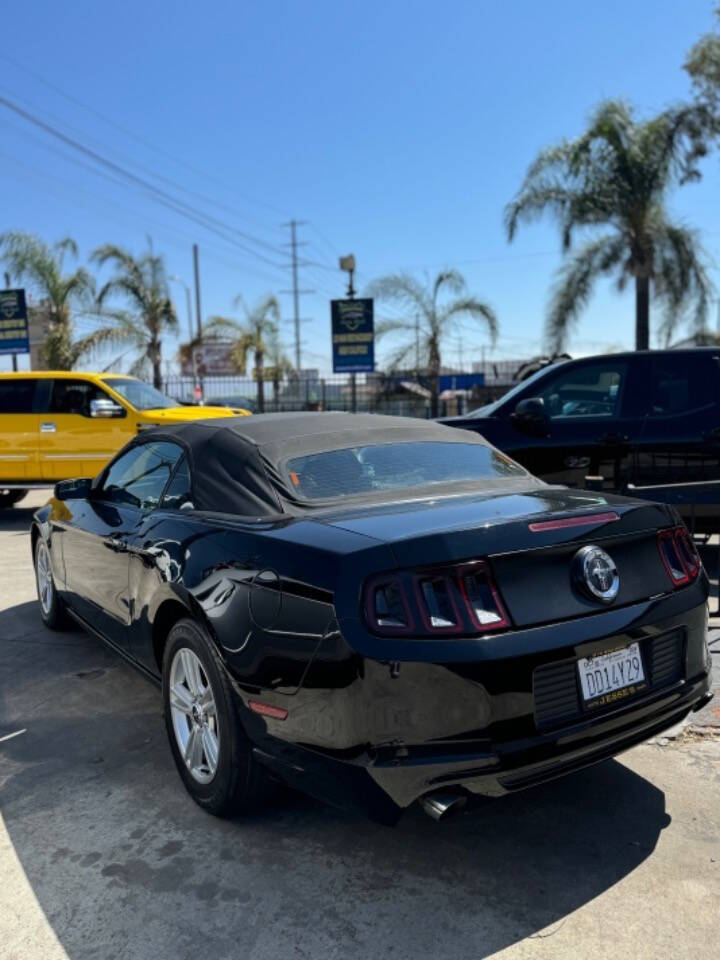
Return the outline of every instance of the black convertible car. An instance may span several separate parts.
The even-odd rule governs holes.
[[[177,768],[194,800],[214,814],[227,815],[256,803],[267,780],[283,782],[322,799],[392,823],[415,800],[437,817],[469,794],[502,795],[607,758],[675,723],[708,700],[710,660],[706,637],[708,582],[687,532],[670,508],[544,484],[475,434],[423,421],[363,414],[276,414],[181,424],[140,434],[93,480],[63,481],[32,523],[32,543],[42,618],[55,628],[67,613],[162,685],[166,727]]]

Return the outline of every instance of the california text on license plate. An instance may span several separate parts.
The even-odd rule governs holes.
[[[637,693],[647,687],[639,644],[635,642],[627,646],[599,654],[591,658],[583,658],[578,661],[578,670],[585,704],[592,707],[606,705],[622,700]]]

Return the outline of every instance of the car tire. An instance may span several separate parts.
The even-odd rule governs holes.
[[[162,678],[164,717],[169,743],[177,769],[189,794],[198,805],[215,816],[228,817],[253,810],[267,794],[268,783],[266,775],[253,756],[250,742],[245,734],[239,715],[239,703],[224,666],[211,639],[197,622],[189,618],[178,621],[170,631],[164,651]]]
[[[34,557],[35,578],[41,617],[45,625],[52,630],[63,630],[68,623],[64,605],[57,592],[54,581],[50,559],[50,548],[42,536],[38,536],[35,546]]]
[[[25,489],[0,489],[0,509],[10,508],[23,499],[29,491]]]

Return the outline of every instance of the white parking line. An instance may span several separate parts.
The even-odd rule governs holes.
[[[22,729],[4,736],[0,737],[0,743],[9,740],[22,734],[26,732],[26,728]]]

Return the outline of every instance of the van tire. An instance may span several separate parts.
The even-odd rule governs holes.
[[[25,489],[2,489],[0,486],[0,509],[5,509],[11,507],[23,499],[29,491]]]

